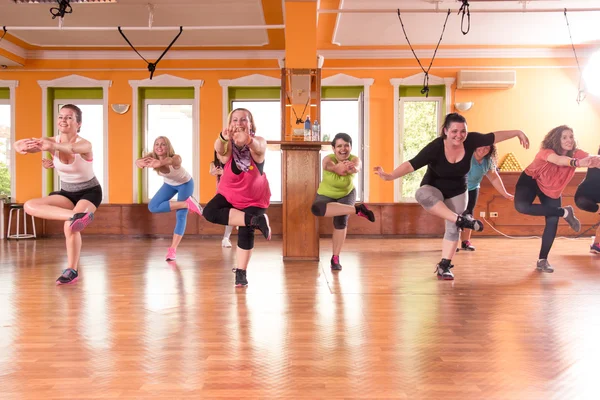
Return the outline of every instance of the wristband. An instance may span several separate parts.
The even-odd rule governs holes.
[[[219,138],[223,143],[227,143],[229,141],[227,140],[223,137],[222,132],[219,134]]]

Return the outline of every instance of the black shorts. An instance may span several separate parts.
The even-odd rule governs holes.
[[[65,197],[71,201],[75,206],[79,200],[86,200],[92,203],[97,209],[102,201],[103,196],[101,187],[102,186],[98,185],[93,187],[79,191],[75,192],[71,192],[63,190],[52,192],[48,195],[60,195]]]

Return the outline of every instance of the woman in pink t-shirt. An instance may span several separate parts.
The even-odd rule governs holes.
[[[517,211],[524,214],[538,216],[545,216],[546,223],[542,238],[541,248],[536,268],[540,271],[552,273],[554,270],[547,259],[557,232],[559,218],[563,217],[573,230],[577,232],[580,230],[580,222],[575,216],[572,206],[561,207],[561,195],[565,187],[573,177],[577,167],[599,167],[599,160],[597,156],[590,156],[584,151],[578,149],[572,129],[565,125],[561,125],[551,130],[542,141],[541,148],[534,160],[521,175],[516,186],[514,202]],[[540,204],[532,204],[536,197],[540,199]]]
[[[263,171],[266,149],[266,140],[261,137],[255,136],[256,126],[251,113],[247,109],[239,108],[234,110],[229,114],[227,126],[219,135],[214,146],[217,156],[223,165],[223,170],[216,196],[204,207],[203,216],[210,222],[227,226],[239,226],[237,249],[237,261],[238,267],[233,269],[236,275],[235,282],[235,287],[242,287],[247,286],[246,271],[254,245],[254,229],[259,229],[267,240],[271,240],[271,235],[268,217],[265,213],[270,203],[270,190],[267,178]]]

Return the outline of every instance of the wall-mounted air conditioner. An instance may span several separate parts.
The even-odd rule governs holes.
[[[457,81],[457,88],[462,89],[476,89],[487,88],[506,89],[514,87],[516,80],[516,70],[462,70],[458,72]]]

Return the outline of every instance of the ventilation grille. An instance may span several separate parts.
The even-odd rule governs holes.
[[[462,70],[458,72],[457,83],[457,88],[462,89],[492,88],[501,89],[506,89],[514,87],[516,83],[516,70]]]

